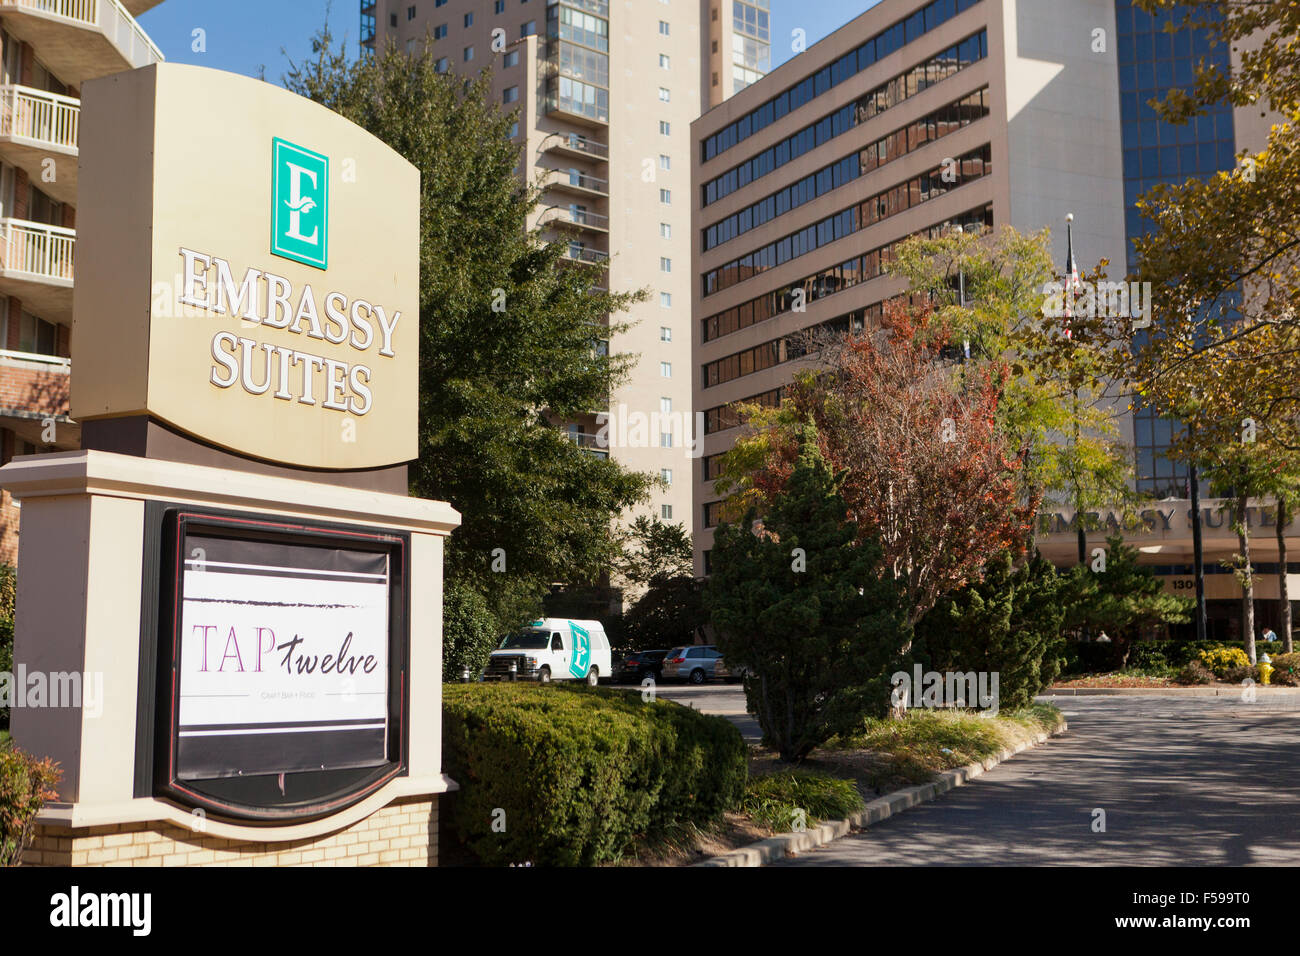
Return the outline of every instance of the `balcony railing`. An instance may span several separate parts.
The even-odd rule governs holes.
[[[601,231],[608,231],[609,217],[599,214],[584,210],[555,206],[544,211],[543,225],[573,225]]]
[[[51,18],[64,20],[82,27],[98,28],[133,67],[145,66],[165,60],[162,53],[119,0],[0,0],[0,9],[6,8],[29,11],[45,15]]]
[[[48,147],[73,151],[77,150],[80,103],[78,99],[19,85],[0,86],[0,135],[18,139],[24,139]]]
[[[574,170],[553,170],[545,181],[545,185],[563,188],[570,187],[584,190],[604,196],[608,196],[608,181],[591,175]]]
[[[594,434],[569,431],[565,433],[567,438],[588,454],[602,458],[609,458],[609,444],[607,436],[603,438]]]
[[[570,243],[566,247],[562,257],[571,261],[598,264],[605,264],[609,258],[608,253],[583,247],[577,247]]]
[[[23,220],[5,218],[0,220],[0,269],[9,274],[54,282],[60,284],[71,284],[73,280],[73,259],[76,234],[74,230]]]
[[[604,161],[608,160],[609,152],[608,146],[576,133],[564,133],[558,132],[552,134],[545,139],[541,146],[541,150],[583,155]]]

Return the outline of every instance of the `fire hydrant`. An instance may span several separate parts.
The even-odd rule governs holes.
[[[1259,658],[1259,665],[1260,683],[1263,685],[1269,685],[1273,667],[1269,655],[1265,654]]]

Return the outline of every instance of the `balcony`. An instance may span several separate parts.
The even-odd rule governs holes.
[[[32,312],[50,321],[71,325],[72,310],[73,264],[75,240],[75,230],[4,217],[0,222],[0,292],[20,298]]]
[[[554,189],[584,197],[605,199],[609,198],[608,181],[576,170],[550,170],[541,178],[541,186],[550,189]]]
[[[160,62],[165,58],[120,0],[0,0],[0,13],[6,29],[39,50],[42,62],[64,82],[79,87],[87,80]],[[135,3],[136,8],[147,8],[147,3]]]
[[[609,220],[607,216],[580,209],[569,207],[553,206],[543,211],[540,221],[541,225],[567,230],[592,232],[598,234],[607,235],[609,230]]]
[[[608,438],[602,438],[595,434],[567,431],[565,436],[585,452],[599,458],[609,458],[608,443]]]
[[[78,165],[77,161],[80,100],[20,85],[0,86],[0,156],[26,172],[31,180],[40,184],[41,190],[60,202],[76,203]],[[46,159],[55,163],[53,180],[46,174]]]
[[[605,266],[609,259],[609,253],[598,250],[590,249],[576,243],[567,243],[561,260],[573,263],[593,264]]]
[[[547,137],[540,146],[540,151],[572,159],[594,160],[607,163],[609,156],[608,146],[577,133],[556,132]]]

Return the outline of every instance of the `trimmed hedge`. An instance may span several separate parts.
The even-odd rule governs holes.
[[[445,771],[460,784],[447,822],[460,840],[483,862],[496,865],[527,862],[539,865],[589,865],[618,858],[638,836],[656,837],[673,824],[711,822],[741,802],[747,778],[747,746],[731,722],[667,701],[643,702],[641,693],[575,685],[500,684],[444,685],[443,739]]]

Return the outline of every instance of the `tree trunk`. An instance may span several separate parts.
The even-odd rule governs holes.
[[[1241,492],[1237,495],[1236,506],[1236,529],[1239,540],[1240,552],[1243,563],[1242,574],[1242,628],[1246,652],[1251,664],[1257,663],[1254,626],[1253,585],[1250,555],[1249,534],[1247,524],[1247,508],[1248,498],[1245,492]]]
[[[1279,589],[1283,651],[1289,655],[1293,650],[1292,627],[1292,612],[1288,588],[1287,570],[1288,556],[1285,531],[1289,520],[1288,503],[1285,496],[1279,494],[1277,498],[1276,533],[1278,548],[1279,576]]]

